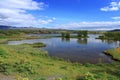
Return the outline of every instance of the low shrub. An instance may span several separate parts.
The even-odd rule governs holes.
[[[35,74],[36,73],[34,69],[30,63],[24,63],[20,65],[19,65],[15,68],[18,68],[16,70],[20,73]]]

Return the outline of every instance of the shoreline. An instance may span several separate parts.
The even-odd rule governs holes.
[[[120,50],[120,47],[116,47],[118,48],[115,48],[107,50],[104,51],[104,54],[111,56],[112,59],[116,61],[120,61],[120,57],[117,55],[120,55],[120,52],[116,51],[119,50]]]

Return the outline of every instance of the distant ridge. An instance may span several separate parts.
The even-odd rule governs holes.
[[[109,31],[110,32],[119,32],[120,30],[120,29],[116,29]]]
[[[56,29],[44,28],[31,27],[20,27],[12,26],[0,25],[0,30],[6,30],[10,29],[15,30],[15,29],[22,30],[55,30],[60,31],[58,30],[62,31],[65,30],[66,32],[66,29]]]
[[[1,25],[0,26],[0,30],[2,30],[11,29],[12,27],[11,26]]]
[[[18,27],[12,26],[0,25],[0,30],[4,30],[13,29],[36,29],[38,28],[32,27]]]

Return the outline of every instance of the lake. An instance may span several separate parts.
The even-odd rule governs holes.
[[[77,38],[65,39],[56,37],[44,39],[33,39],[29,40],[13,41],[8,41],[8,44],[11,45],[16,45],[26,43],[31,43],[29,44],[40,42],[46,43],[44,44],[48,45],[44,48],[39,48],[47,51],[48,51],[49,55],[52,56],[56,56],[60,58],[62,58],[66,60],[68,60],[72,62],[89,63],[94,63],[92,64],[99,63],[110,63],[114,61],[115,60],[112,60],[110,56],[104,54],[103,51],[109,49],[115,48],[116,47],[120,45],[116,42],[110,40],[110,41],[96,39],[94,39],[100,35],[95,35],[91,34],[90,33],[89,38],[85,39],[75,39]],[[46,36],[44,33],[44,35],[36,34],[36,36]],[[52,34],[47,34],[47,36],[49,36]],[[54,34],[55,36],[57,35],[55,34]],[[35,34],[34,35],[35,37]]]

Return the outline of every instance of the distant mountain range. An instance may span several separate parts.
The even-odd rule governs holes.
[[[9,29],[12,27],[10,26],[0,25],[0,29],[2,30]]]
[[[0,25],[0,30],[4,30],[13,29],[37,29],[39,28],[29,27],[16,27],[12,26]]]
[[[54,29],[42,28],[29,27],[16,27],[12,26],[0,25],[0,30],[4,30],[13,29],[22,29],[20,30],[25,29],[38,30],[38,29],[43,30],[55,30],[60,31],[65,30],[67,29]],[[108,31],[109,32],[116,32],[120,31],[120,29],[116,29]]]
[[[66,29],[55,29],[43,28],[30,27],[18,27],[12,26],[0,25],[0,30],[3,30],[14,29],[27,30],[25,29],[32,30],[40,30],[38,29],[43,30],[56,30],[61,31]]]
[[[111,32],[119,32],[120,30],[120,29],[115,29],[113,30],[109,31]]]

